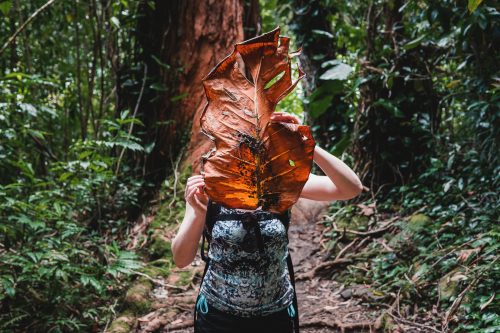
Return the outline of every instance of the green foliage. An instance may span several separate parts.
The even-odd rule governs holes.
[[[301,36],[306,47],[314,48],[328,40],[334,45],[335,55],[315,54],[308,61],[321,61],[316,67],[320,80],[317,87],[304,101],[312,118],[323,119],[330,114],[328,137],[334,139],[329,151],[340,154],[346,150],[354,155],[354,165],[366,184],[377,194],[364,204],[376,203],[378,217],[401,216],[394,224],[397,228],[397,234],[387,233],[382,240],[394,251],[388,251],[375,241],[359,256],[369,262],[367,273],[362,275],[357,265],[352,265],[334,276],[345,281],[371,284],[386,295],[395,295],[399,290],[406,303],[430,309],[437,303],[444,313],[465,292],[456,313],[458,321],[449,323],[455,332],[492,332],[499,329],[499,296],[493,292],[498,289],[498,193],[500,171],[498,153],[500,108],[498,79],[500,15],[496,1],[442,1],[438,2],[390,1],[311,1],[300,2],[290,27]],[[363,231],[365,226],[359,223],[359,209],[348,203],[335,203],[335,220],[339,228]],[[328,17],[330,26],[318,32],[314,25],[321,17]],[[334,249],[338,244],[337,233],[333,232],[327,248]],[[318,125],[316,135],[325,135],[325,127]],[[350,241],[355,236],[347,234],[342,241]],[[279,2],[284,11],[287,1]],[[341,131],[334,131],[340,126],[347,126]]]
[[[138,138],[128,134],[131,126],[142,127],[141,123],[126,110],[119,112],[114,104],[114,74],[104,55],[104,45],[114,52],[114,57],[126,63],[132,54],[128,50],[130,29],[134,27],[134,7],[124,0],[111,2],[106,10],[96,2],[57,2],[39,15],[0,56],[0,170],[0,243],[1,247],[0,284],[0,332],[22,331],[29,327],[29,332],[89,332],[113,318],[116,308],[115,299],[121,296],[132,274],[143,267],[136,253],[125,249],[129,212],[143,208],[138,196],[143,180],[131,177],[133,168],[126,156],[145,150]],[[4,42],[22,22],[46,1],[0,1],[0,45]],[[116,40],[120,40],[120,50],[114,47]]]
[[[403,303],[413,304],[418,300],[419,306],[430,308],[440,300],[440,310],[445,312],[469,285],[474,284],[466,292],[457,313],[458,319],[450,324],[454,332],[472,331],[493,332],[500,323],[498,295],[493,292],[498,289],[499,273],[498,251],[500,242],[500,230],[498,226],[499,196],[496,190],[500,185],[500,167],[480,163],[478,152],[451,142],[449,147],[443,147],[442,155],[433,159],[432,166],[410,183],[404,186],[392,188],[388,195],[377,199],[377,213],[381,216],[409,216],[405,219],[399,218],[395,224],[399,231],[395,234],[383,235],[392,251],[387,253],[377,242],[373,242],[366,251],[374,250],[379,253],[368,261],[369,268],[362,281],[387,294],[401,292]],[[336,221],[351,221],[359,212],[350,204],[336,203]],[[355,228],[349,222],[347,228]],[[452,155],[447,155],[447,150],[452,151]],[[345,281],[353,280],[344,276]]]
[[[277,109],[301,115],[304,108],[312,120],[315,138],[334,154],[343,156],[347,163],[364,172],[365,185],[383,185],[383,190],[365,203],[376,204],[376,217],[399,216],[392,231],[381,238],[392,251],[373,241],[359,257],[369,266],[351,265],[337,277],[345,281],[369,283],[387,297],[400,291],[404,303],[430,309],[437,304],[442,312],[452,308],[452,303],[461,301],[450,327],[456,332],[494,332],[499,328],[499,259],[498,198],[499,178],[498,147],[500,110],[498,77],[500,24],[497,0],[395,1],[275,0],[261,2],[263,32],[281,26],[283,35],[291,36],[291,50],[303,47],[309,77],[279,104]],[[90,332],[114,318],[116,298],[121,297],[131,275],[139,269],[149,274],[169,275],[171,246],[163,234],[179,223],[185,211],[180,186],[191,173],[188,169],[165,180],[157,216],[151,227],[150,255],[160,258],[152,266],[142,267],[135,252],[125,250],[130,218],[145,207],[138,194],[145,185],[141,167],[155,147],[156,131],[171,120],[157,121],[149,133],[127,105],[142,107],[159,103],[159,93],[176,89],[165,82],[178,82],[183,67],[165,63],[158,54],[146,54],[149,70],[136,60],[142,55],[138,41],[139,1],[115,0],[107,2],[91,1],[57,1],[33,20],[0,56],[0,284],[0,331],[61,332]],[[27,1],[0,0],[0,45],[4,44],[30,15],[44,4],[45,0]],[[351,204],[335,203],[337,226],[364,232],[374,222]],[[330,232],[329,250],[354,237],[336,240],[337,232]],[[133,309],[146,312],[150,305],[143,296]],[[169,98],[174,104],[187,97],[186,92]],[[159,78],[160,71],[169,72],[169,81]],[[154,0],[143,4],[154,11]],[[185,275],[179,283],[184,284],[192,278]],[[148,286],[139,289],[143,295]]]
[[[480,4],[481,4],[482,0],[468,0],[468,8],[471,13],[475,11]]]
[[[32,332],[57,331],[86,331],[95,322],[101,322],[112,315],[112,301],[132,273],[141,266],[135,253],[121,250],[115,238],[125,233],[128,224],[124,212],[132,205],[138,206],[137,194],[141,182],[134,181],[124,182],[113,175],[116,158],[111,157],[110,150],[117,146],[137,150],[135,139],[127,138],[121,126],[131,120],[123,116],[114,122],[107,120],[106,140],[77,140],[69,149],[66,161],[55,161],[49,164],[46,173],[42,176],[36,173],[32,159],[16,157],[23,155],[20,147],[15,144],[27,139],[23,130],[9,132],[9,141],[4,141],[0,147],[6,154],[2,161],[3,167],[18,170],[9,177],[4,176],[4,181],[0,188],[0,239],[3,249],[0,271],[0,301],[7,310],[0,316],[1,330],[14,330],[30,323]],[[5,123],[19,115],[0,112],[0,116]],[[97,310],[92,306],[97,303],[108,305]],[[23,317],[24,313],[30,313],[30,317]],[[106,239],[101,238],[104,234],[108,235]]]

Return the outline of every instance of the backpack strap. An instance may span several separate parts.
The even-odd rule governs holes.
[[[295,309],[294,318],[293,316],[294,324],[294,331],[295,333],[299,333],[299,314],[297,298],[295,287],[295,279],[293,265],[291,257],[290,252],[288,252],[287,260],[287,264],[293,289],[294,291],[293,306]]]
[[[203,261],[205,261],[208,265],[209,257],[205,255],[204,246],[205,248],[205,239],[209,240],[208,241],[208,246],[207,251],[209,250],[211,241],[212,230],[214,226],[217,214],[219,213],[220,207],[214,202],[209,198],[207,206],[207,210],[206,214],[205,223],[202,235],[202,242],[200,250],[200,255]]]
[[[292,284],[294,292],[294,296],[292,305],[293,305],[295,311],[293,317],[294,325],[294,332],[299,333],[299,314],[297,297],[295,287],[295,277],[293,265],[289,249],[288,248],[287,263],[288,269],[290,277],[290,280]],[[287,240],[287,245],[289,241],[288,236],[288,231],[290,223],[291,215],[291,208],[282,214],[280,219],[284,225],[286,230]]]
[[[202,234],[202,243],[200,249],[200,255],[205,264],[204,270],[202,276],[200,286],[201,291],[201,285],[208,270],[210,259],[205,253],[204,249],[205,247],[205,239],[209,240],[208,241],[208,245],[207,252],[210,248],[211,236],[212,230],[215,223],[216,216],[219,212],[218,206],[209,198],[207,205],[207,209],[204,228]],[[197,307],[195,307],[194,312],[194,320],[193,324],[196,325],[197,315]],[[198,304],[199,299],[203,296],[198,291],[198,296],[195,303]]]

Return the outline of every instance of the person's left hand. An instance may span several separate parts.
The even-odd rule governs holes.
[[[271,116],[271,120],[281,122],[285,122],[297,124],[301,125],[301,120],[296,116],[289,113],[283,112],[274,112]]]

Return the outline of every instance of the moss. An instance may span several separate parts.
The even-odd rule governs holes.
[[[441,299],[446,300],[450,299],[453,296],[457,294],[458,290],[459,281],[465,278],[465,276],[463,273],[463,269],[459,268],[455,268],[455,269],[449,272],[440,279],[438,285],[438,289]]]
[[[131,311],[125,311],[123,314],[113,321],[107,331],[109,333],[130,333],[134,331],[135,322],[136,318],[135,317]]]
[[[152,259],[165,258],[171,258],[172,256],[171,242],[164,238],[161,231],[155,231],[152,237],[152,242],[149,248],[149,254]]]
[[[345,217],[339,218],[336,221],[337,226],[341,233],[344,228],[346,229],[360,231],[367,231],[370,220],[367,216],[361,215],[356,215],[349,218]],[[345,238],[346,240],[351,241],[358,236],[351,233],[346,233]]]
[[[150,262],[140,270],[142,272],[152,277],[163,277],[165,278],[169,276],[172,265],[172,264],[171,260],[161,258],[163,259],[158,259]]]
[[[180,271],[179,274],[179,278],[175,283],[175,285],[180,286],[185,286],[190,284],[192,280],[193,276],[193,271]]]
[[[161,229],[167,225],[164,220],[155,216],[155,217],[150,226],[150,229],[154,230],[155,229]]]
[[[387,313],[383,313],[377,320],[376,324],[375,324],[377,331],[384,332],[394,332],[396,328],[396,326],[393,320]]]
[[[432,221],[427,215],[423,214],[416,214],[412,216],[411,216],[406,226],[406,230],[411,233],[418,233],[423,231],[430,225]]]
[[[125,302],[128,308],[129,308],[137,314],[143,314],[148,312],[151,308],[151,302],[148,298],[149,294],[153,287],[152,283],[148,280],[143,278],[135,282],[133,286],[127,291],[125,298]]]

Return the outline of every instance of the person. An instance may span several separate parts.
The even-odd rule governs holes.
[[[275,213],[254,210],[234,209],[215,204],[218,212],[214,218],[217,223],[213,226],[208,255],[210,262],[204,275],[196,303],[194,329],[195,333],[253,332],[262,333],[268,332],[279,333],[298,332],[298,327],[294,327],[293,317],[297,312],[294,306],[296,299],[294,284],[291,280],[287,266],[288,246],[288,239],[285,229]],[[313,160],[322,170],[326,176],[310,174],[299,197],[320,201],[347,200],[357,196],[363,189],[362,183],[354,171],[338,158],[316,145],[314,151]],[[203,175],[194,175],[188,178],[185,190],[186,209],[184,218],[172,243],[173,260],[177,267],[184,268],[194,260],[207,218],[207,210],[213,203],[204,191]],[[258,224],[259,237],[266,239],[264,247],[259,251],[255,241],[256,235],[243,221],[243,217],[249,214],[259,215]],[[283,112],[275,112],[270,120],[300,124],[299,118],[294,115]]]

